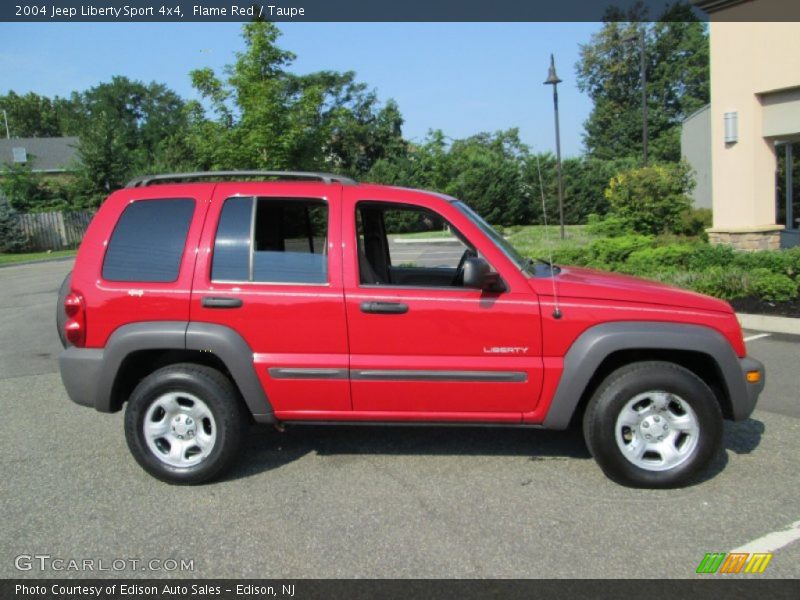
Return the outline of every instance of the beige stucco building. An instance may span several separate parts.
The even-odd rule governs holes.
[[[728,243],[743,249],[774,248],[800,243],[800,174],[797,167],[800,162],[800,22],[762,22],[766,15],[782,12],[797,0],[696,0],[695,4],[710,13],[711,102],[710,107],[711,192],[713,209],[713,226],[709,231],[710,241],[718,243]]]

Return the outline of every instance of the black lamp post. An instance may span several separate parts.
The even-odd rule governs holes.
[[[625,41],[639,41],[640,61],[641,99],[642,123],[643,166],[648,166],[648,116],[647,93],[646,51],[646,35],[645,26],[639,28],[638,32],[625,37]]]
[[[560,146],[560,134],[558,104],[557,84],[563,81],[557,77],[553,54],[551,54],[551,58],[548,76],[544,84],[553,86],[553,94],[555,123],[556,145],[558,191],[559,219],[560,221],[560,237],[563,241],[565,237],[563,201],[563,191],[562,170]]]

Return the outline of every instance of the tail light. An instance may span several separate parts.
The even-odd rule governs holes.
[[[80,347],[84,347],[86,340],[86,328],[85,305],[82,297],[75,293],[69,293],[65,299],[64,306],[67,317],[64,329],[66,337],[73,346]]]

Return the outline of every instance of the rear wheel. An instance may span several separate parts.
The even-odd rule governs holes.
[[[194,484],[206,482],[222,474],[236,458],[249,421],[236,389],[227,377],[215,369],[193,364],[176,364],[157,370],[140,382],[129,399],[125,416],[125,432],[129,448],[139,464],[152,475],[166,482],[178,484]]]
[[[706,468],[721,445],[722,429],[722,414],[716,398],[710,388],[692,372],[674,363],[653,361],[632,364],[617,370],[607,377],[594,394],[584,416],[584,433],[587,445],[604,472],[612,479],[622,484],[638,487],[677,487],[688,483]]]
[[[66,297],[69,294],[71,281],[72,271],[70,271],[65,277],[59,289],[56,310],[56,321],[59,338],[63,347],[65,348],[71,345],[66,337],[64,328],[66,323],[67,317],[64,305]]]

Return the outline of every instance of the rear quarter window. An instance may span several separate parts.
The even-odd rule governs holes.
[[[195,201],[191,199],[159,199],[136,201],[128,205],[122,213],[110,239],[103,265],[102,278],[108,281],[131,282],[173,282],[177,280],[182,256],[195,207]]]

